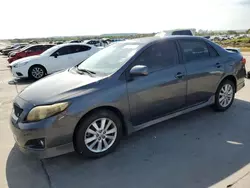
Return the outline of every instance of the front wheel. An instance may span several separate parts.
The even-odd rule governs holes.
[[[236,92],[235,86],[233,82],[229,80],[224,80],[219,86],[216,92],[215,97],[215,102],[214,106],[213,106],[216,111],[224,111],[228,109],[232,104],[234,100],[235,94],[235,90]]]
[[[30,68],[29,72],[29,76],[34,79],[37,80],[42,78],[46,75],[46,71],[44,67],[40,66],[34,66]]]
[[[119,142],[121,138],[122,134],[122,124],[120,118],[116,114],[109,110],[100,110],[86,117],[82,122],[76,131],[75,136],[75,148],[77,152],[83,156],[88,157],[100,157],[105,155],[113,151]]]

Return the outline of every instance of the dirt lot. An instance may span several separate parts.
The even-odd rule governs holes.
[[[14,84],[9,82],[12,78],[5,58],[0,57],[0,187],[21,188],[80,188],[84,187],[93,188],[105,187],[116,188],[161,188],[172,187],[176,188],[227,187],[250,187],[250,80],[246,80],[246,87],[237,93],[235,101],[233,105],[227,112],[221,113],[215,113],[209,108],[204,109],[190,113],[138,132],[123,140],[117,150],[113,153],[103,158],[95,160],[86,160],[73,153],[45,160],[39,160],[22,154],[16,147],[9,126],[9,116],[11,111],[13,97],[31,82],[26,80]],[[250,53],[244,55],[250,64]]]

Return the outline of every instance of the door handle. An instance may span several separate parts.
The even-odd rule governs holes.
[[[180,72],[179,72],[174,76],[178,79],[180,79],[184,77],[184,74]]]
[[[219,62],[218,62],[214,65],[218,68],[222,67],[221,66],[221,63]]]

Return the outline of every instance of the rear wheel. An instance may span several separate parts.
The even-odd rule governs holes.
[[[91,114],[85,118],[76,131],[75,136],[75,148],[77,152],[83,156],[88,157],[100,157],[105,155],[113,151],[119,142],[121,138],[122,134],[122,124],[120,118],[116,114],[109,110],[101,110]]]
[[[216,93],[215,98],[215,102],[214,106],[213,106],[216,111],[224,111],[228,109],[232,104],[234,100],[235,94],[236,88],[235,90],[235,85],[232,81],[228,80],[224,80],[219,86]]]
[[[32,67],[31,67],[29,71],[29,76],[34,79],[36,80],[40,79],[46,75],[46,71],[44,67],[37,65]]]

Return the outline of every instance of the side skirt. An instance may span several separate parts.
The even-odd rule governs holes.
[[[206,102],[200,103],[190,107],[188,107],[179,111],[173,112],[175,113],[168,114],[165,116],[152,120],[142,124],[138,125],[134,127],[134,132],[139,130],[153,125],[167,120],[190,112],[207,106],[214,104],[215,100],[215,96],[211,96],[209,100]]]

